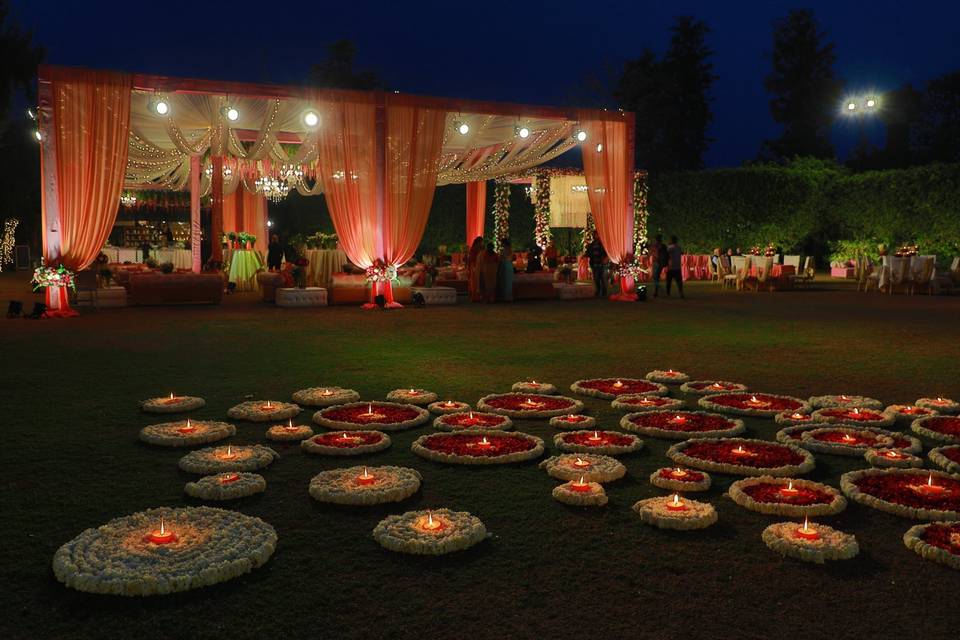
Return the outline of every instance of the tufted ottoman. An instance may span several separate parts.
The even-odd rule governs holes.
[[[280,307],[302,307],[323,306],[327,306],[327,291],[325,288],[313,287],[308,287],[303,289],[295,288],[278,288],[276,291],[276,305]]]
[[[413,294],[419,293],[423,296],[426,305],[452,305],[457,303],[457,290],[452,287],[437,286],[433,287],[412,287]]]
[[[557,292],[558,299],[566,300],[590,298],[594,296],[595,290],[593,283],[572,284],[560,283],[554,283],[553,285]]]

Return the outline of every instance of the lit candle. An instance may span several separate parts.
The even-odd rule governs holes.
[[[883,451],[881,455],[890,459],[900,459],[906,457],[900,451],[896,450],[887,450]]]
[[[684,504],[679,495],[680,494],[674,494],[672,501],[666,504],[667,510],[672,511],[684,511],[688,510],[688,506]]]
[[[376,483],[376,477],[372,474],[369,473],[365,466],[362,473],[356,479],[357,484],[362,485],[370,485]]]
[[[798,412],[794,412],[791,416],[792,419],[797,420],[804,420],[808,419],[808,416]]]
[[[167,404],[172,404],[180,402],[181,398],[177,397],[173,392],[171,392],[169,398],[165,400],[166,405]]]
[[[592,465],[590,462],[579,457],[577,457],[575,461],[572,463],[575,467],[583,469],[584,468],[588,468]]]
[[[587,492],[591,491],[590,483],[585,482],[583,474],[578,480],[569,483],[569,487],[572,491],[579,492]]]
[[[329,396],[333,395],[333,391],[329,388],[325,388],[321,393],[321,395],[325,396]]]
[[[742,444],[735,448],[732,452],[732,453],[739,456],[747,455],[750,453],[744,449]]]
[[[794,487],[791,479],[789,482],[787,487],[782,487],[779,491],[781,494],[787,497],[793,497],[799,494],[799,490]]]
[[[412,388],[409,391],[409,395],[414,396],[419,395],[419,392],[416,390]]]
[[[676,375],[676,371],[675,373],[674,370],[670,369],[669,368],[666,374],[667,376],[672,377]]]
[[[852,416],[856,417],[860,415],[860,413],[859,408],[854,408],[851,413]]]
[[[535,380],[531,380],[530,385],[536,387],[540,386]]]
[[[443,403],[444,408],[453,408],[457,406],[458,406],[457,403],[450,400],[448,400]]]
[[[435,532],[443,528],[444,524],[439,518],[435,520],[429,511],[426,518],[421,518],[419,523],[421,528],[426,531]]]
[[[933,483],[933,474],[929,474],[927,482],[925,484],[916,486],[919,492],[929,495],[940,495],[946,491],[945,487],[941,485],[937,485]]]
[[[147,535],[149,541],[155,544],[165,544],[173,542],[176,540],[176,536],[174,532],[165,528],[165,523],[163,518],[161,515],[160,527],[159,529],[151,532]]]
[[[573,423],[581,421],[581,417],[573,414],[568,414],[565,418],[567,422]]]
[[[841,401],[847,401],[849,400],[848,396],[842,394],[839,396]]]
[[[595,430],[593,433],[593,435],[588,438],[591,441],[596,442],[600,442],[602,439],[599,434],[599,432]]]
[[[935,401],[933,402],[938,405],[944,405],[951,404],[947,400],[941,397],[937,397]]]
[[[297,426],[293,425],[292,420],[292,418],[288,420],[288,425],[284,428],[288,431],[292,432],[297,430],[300,428]]]
[[[617,380],[616,381],[613,385],[613,387],[618,388],[620,388],[624,386],[622,382],[623,381]]]
[[[797,528],[794,533],[795,537],[809,541],[815,541],[820,539],[820,535],[815,528],[809,525],[808,517],[805,517],[804,523],[802,528]]]
[[[718,382],[714,382],[714,383],[710,385],[710,388],[715,389],[724,389],[724,385],[722,385]]]
[[[238,473],[232,473],[228,474],[222,474],[219,478],[220,484],[229,484],[238,481],[240,477]]]
[[[851,444],[856,442],[857,438],[847,433],[846,433],[842,436],[842,440],[846,443]]]
[[[638,404],[646,406],[656,404],[656,402],[650,398],[646,396],[643,396],[639,402],[638,403]]]
[[[677,424],[681,424],[685,423],[686,419],[685,417],[679,414],[678,414],[670,421],[677,423]]]
[[[672,470],[672,475],[677,478],[682,478],[686,476],[687,472],[683,469],[678,467],[673,472]]]
[[[373,416],[374,414],[372,408],[372,403],[368,403],[368,407],[367,412],[361,415],[365,416]]]
[[[184,434],[188,434],[192,433],[196,431],[196,426],[192,425],[190,419],[187,419],[185,425],[179,428],[178,431]]]
[[[486,436],[483,436],[480,442],[475,445],[479,447],[486,448],[492,446],[492,443],[489,442]]]

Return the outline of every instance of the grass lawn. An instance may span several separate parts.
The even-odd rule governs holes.
[[[224,419],[228,408],[249,396],[286,400],[297,388],[327,384],[356,388],[364,399],[380,399],[392,388],[418,385],[470,403],[530,376],[565,389],[578,378],[613,375],[642,377],[650,369],[673,367],[700,379],[719,378],[747,383],[753,390],[802,396],[832,393],[864,394],[897,404],[928,395],[960,396],[960,297],[862,295],[844,287],[778,294],[732,293],[703,284],[688,287],[689,298],[634,304],[582,301],[364,312],[356,308],[278,309],[236,295],[219,307],[127,309],[85,313],[77,320],[3,322],[0,337],[4,445],[0,450],[4,489],[0,497],[3,527],[0,638],[254,638],[533,637],[770,638],[956,637],[960,572],[920,559],[900,541],[912,522],[855,504],[827,522],[858,537],[862,553],[854,560],[819,566],[781,558],[765,547],[759,533],[775,519],[739,508],[722,495],[734,477],[714,475],[714,487],[703,497],[718,507],[719,523],[701,532],[665,532],[646,526],[629,508],[638,499],[666,493],[648,484],[649,473],[666,464],[669,441],[647,438],[643,451],[622,457],[629,475],[608,487],[609,506],[592,510],[568,508],[549,496],[556,483],[533,463],[473,468],[428,462],[410,453],[410,443],[432,426],[395,434],[387,451],[348,460],[302,455],[297,446],[274,445],[282,458],[262,472],[268,484],[266,493],[222,506],[262,518],[277,529],[280,544],[268,565],[229,583],[183,594],[138,600],[82,594],[64,587],[53,578],[50,561],[57,548],[84,529],[148,507],[200,504],[182,492],[188,477],[176,465],[184,451],[149,447],[136,438],[140,427],[166,419],[139,413],[138,400],[172,391],[203,396],[208,405],[190,417]],[[376,523],[386,515],[431,506],[470,511],[482,519],[494,537],[466,552],[441,558],[408,557],[383,550],[369,536]],[[404,503],[374,508],[335,508],[318,504],[307,495],[308,481],[320,470],[363,463],[413,466],[425,477],[420,493]],[[862,460],[820,454],[810,478],[838,487],[840,473],[865,466]],[[601,428],[616,428],[620,415],[604,400],[584,399]],[[265,425],[239,423],[235,443],[265,443]],[[772,420],[747,419],[748,437],[771,439],[777,428]],[[518,421],[515,428],[552,441],[553,429],[544,421]],[[0,288],[7,299],[23,293],[5,273]]]

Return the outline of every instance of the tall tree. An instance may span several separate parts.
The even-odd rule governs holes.
[[[383,89],[383,84],[376,72],[369,70],[355,70],[356,46],[351,40],[339,40],[327,45],[326,59],[312,66],[310,73],[311,83],[319,87],[365,90]]]
[[[772,61],[772,71],[765,77],[765,88],[773,96],[770,102],[770,110],[775,121],[784,126],[780,138],[766,141],[761,155],[777,158],[789,158],[795,156],[833,157],[834,150],[829,137],[831,124],[839,108],[842,84],[834,75],[833,66],[836,60],[833,42],[826,42],[826,36],[811,10],[792,10],[787,17],[774,22]]]
[[[711,141],[706,132],[712,120],[710,91],[716,78],[710,59],[713,53],[705,43],[710,27],[690,16],[680,16],[675,19],[669,48],[660,61],[651,50],[644,50],[639,58],[627,62],[614,94],[621,107],[637,112],[636,150],[638,166],[654,171],[696,170],[704,167],[703,156]]]
[[[960,162],[960,71],[955,71],[929,81],[922,96],[918,126],[917,137],[920,158],[927,162]]]
[[[33,98],[33,85],[37,72],[37,68],[44,56],[43,48],[33,43],[32,33],[23,30],[16,24],[9,20],[9,1],[0,0],[0,58],[3,62],[0,66],[0,123],[6,123],[11,101],[16,91],[23,90],[29,98]]]

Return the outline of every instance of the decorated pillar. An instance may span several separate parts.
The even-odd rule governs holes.
[[[466,182],[466,245],[469,248],[476,237],[482,237],[484,233],[485,221],[486,193],[486,181]]]
[[[212,161],[212,173],[211,177],[212,185],[211,244],[211,261],[223,263],[223,255],[221,239],[223,232],[223,156],[213,156]]]
[[[191,227],[191,268],[194,273],[199,273],[201,269],[201,223],[200,200],[200,177],[201,167],[199,155],[192,155],[190,161],[190,195]]]
[[[498,254],[501,249],[501,239],[509,234],[509,211],[510,185],[505,181],[498,179],[495,184],[493,211],[494,221],[493,238],[494,248]]]

